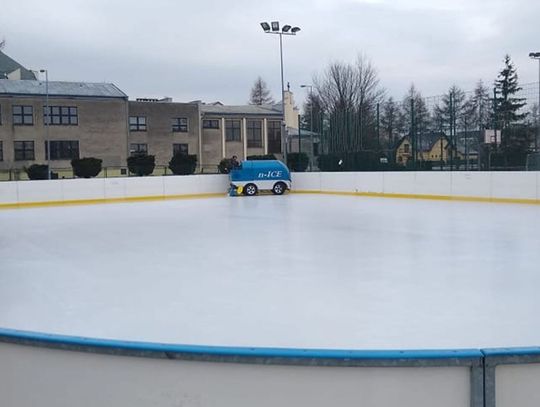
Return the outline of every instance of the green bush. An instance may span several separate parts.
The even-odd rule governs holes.
[[[48,179],[48,166],[45,164],[33,164],[27,168],[25,167],[24,169],[28,176],[30,180],[44,180]]]
[[[103,160],[91,157],[87,157],[89,158],[72,159],[71,163],[73,170],[75,176],[82,178],[90,178],[95,177],[101,172],[102,168],[102,161]]]
[[[246,160],[277,160],[277,159],[274,154],[267,154],[265,155],[255,155],[247,156]]]
[[[127,163],[130,173],[134,174],[138,176],[145,176],[150,175],[154,171],[155,165],[155,157],[152,155],[135,155],[127,158]]]
[[[222,174],[229,174],[231,170],[233,167],[232,160],[229,158],[225,158],[221,160],[218,166],[218,171]]]
[[[181,153],[177,153],[169,162],[169,167],[175,175],[189,175],[194,173],[196,168],[197,162],[197,155],[190,155]]]
[[[297,172],[305,172],[309,164],[309,156],[305,153],[289,153],[287,156],[287,165],[292,171]]]

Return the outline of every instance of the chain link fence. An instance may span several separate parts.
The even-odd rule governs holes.
[[[454,86],[444,95],[424,97],[413,87],[402,101],[386,100],[375,105],[336,110],[330,113],[315,112],[314,123],[319,131],[320,139],[319,150],[323,156],[319,160],[321,170],[397,170],[401,169],[422,170],[540,170],[536,165],[540,145],[539,82],[520,85],[521,90],[510,96],[523,105],[515,113],[512,120],[508,120],[508,113],[504,111],[507,102],[496,90],[481,86],[471,91],[464,91]],[[325,165],[334,161],[342,164]]]

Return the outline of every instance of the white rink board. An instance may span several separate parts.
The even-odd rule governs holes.
[[[540,172],[434,172],[400,172],[292,173],[292,189],[296,191],[318,192],[373,193],[408,195],[418,197],[422,196],[463,197],[485,199],[517,199],[535,201],[540,201]],[[192,175],[188,176],[108,178],[87,180],[15,181],[0,183],[0,204],[103,199],[116,199],[146,197],[161,197],[200,194],[226,194],[229,184],[228,175]]]
[[[63,195],[62,200],[98,199],[105,199],[105,184],[104,179],[94,179],[66,179],[61,182]]]
[[[41,180],[39,181],[17,181],[18,197],[19,202],[32,202],[55,201],[63,201],[62,182],[57,182],[57,180]]]
[[[418,407],[468,407],[470,395],[469,369],[464,367],[380,368],[307,367],[303,366],[268,366],[260,364],[240,364],[184,361],[104,355],[62,351],[43,348],[34,348],[0,343],[0,390],[3,405],[22,407],[66,407],[125,406],[136,407],[159,406],[195,406],[214,407],[231,406],[248,407],[303,406],[318,407],[359,405],[373,407],[413,406]]]
[[[538,407],[540,404],[540,364],[500,365],[496,367],[496,407]]]
[[[491,175],[491,190],[492,196],[504,198],[535,199],[540,200],[540,172],[530,172],[520,173],[517,177],[515,172],[496,172]]]

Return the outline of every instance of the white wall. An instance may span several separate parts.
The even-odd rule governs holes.
[[[300,191],[342,192],[359,193],[372,193],[435,196],[463,198],[506,199],[514,199],[534,201],[540,201],[540,172],[433,172],[388,172],[306,173],[293,173],[293,190]]]
[[[414,195],[495,199],[516,199],[540,202],[540,172],[432,172],[397,172],[293,173],[293,191],[308,191]],[[0,182],[0,205],[22,203],[99,199],[117,199],[143,197],[157,197],[220,193],[226,194],[229,183],[228,175],[193,175],[192,176],[140,177],[87,179],[72,179],[33,181],[20,181]]]
[[[497,407],[538,407],[540,404],[540,364],[520,364],[516,365],[498,365],[495,370],[496,374],[496,387],[495,398]]]
[[[228,176],[224,175],[194,175],[186,176],[107,178],[49,180],[31,181],[20,181],[0,182],[0,204],[32,203],[58,201],[96,200],[133,198],[140,197],[154,197],[158,198],[168,196],[221,193],[226,194],[229,185]]]
[[[70,407],[121,406],[140,407],[153,406],[244,407],[308,406],[312,407],[343,406],[388,407],[403,406],[426,407],[468,407],[470,403],[470,373],[468,367],[390,367],[382,368],[303,366],[201,362],[94,354],[0,343],[0,393],[1,405],[23,407]]]

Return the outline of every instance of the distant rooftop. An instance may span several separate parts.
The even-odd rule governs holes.
[[[49,81],[48,86],[48,92],[50,96],[68,96],[91,97],[118,98],[127,98],[127,95],[113,84],[109,83],[66,82]],[[44,81],[30,80],[16,80],[0,79],[0,94],[21,95],[40,95],[45,96],[46,92],[46,84]]]
[[[236,114],[243,115],[272,115],[281,116],[281,110],[280,106],[272,105],[241,105],[231,106],[216,104],[201,104],[201,112],[209,114],[219,114],[232,115]]]
[[[8,77],[8,75],[20,69],[20,79],[25,80],[35,80],[37,79],[34,73],[27,69],[7,55],[0,51],[0,79],[4,79]]]

